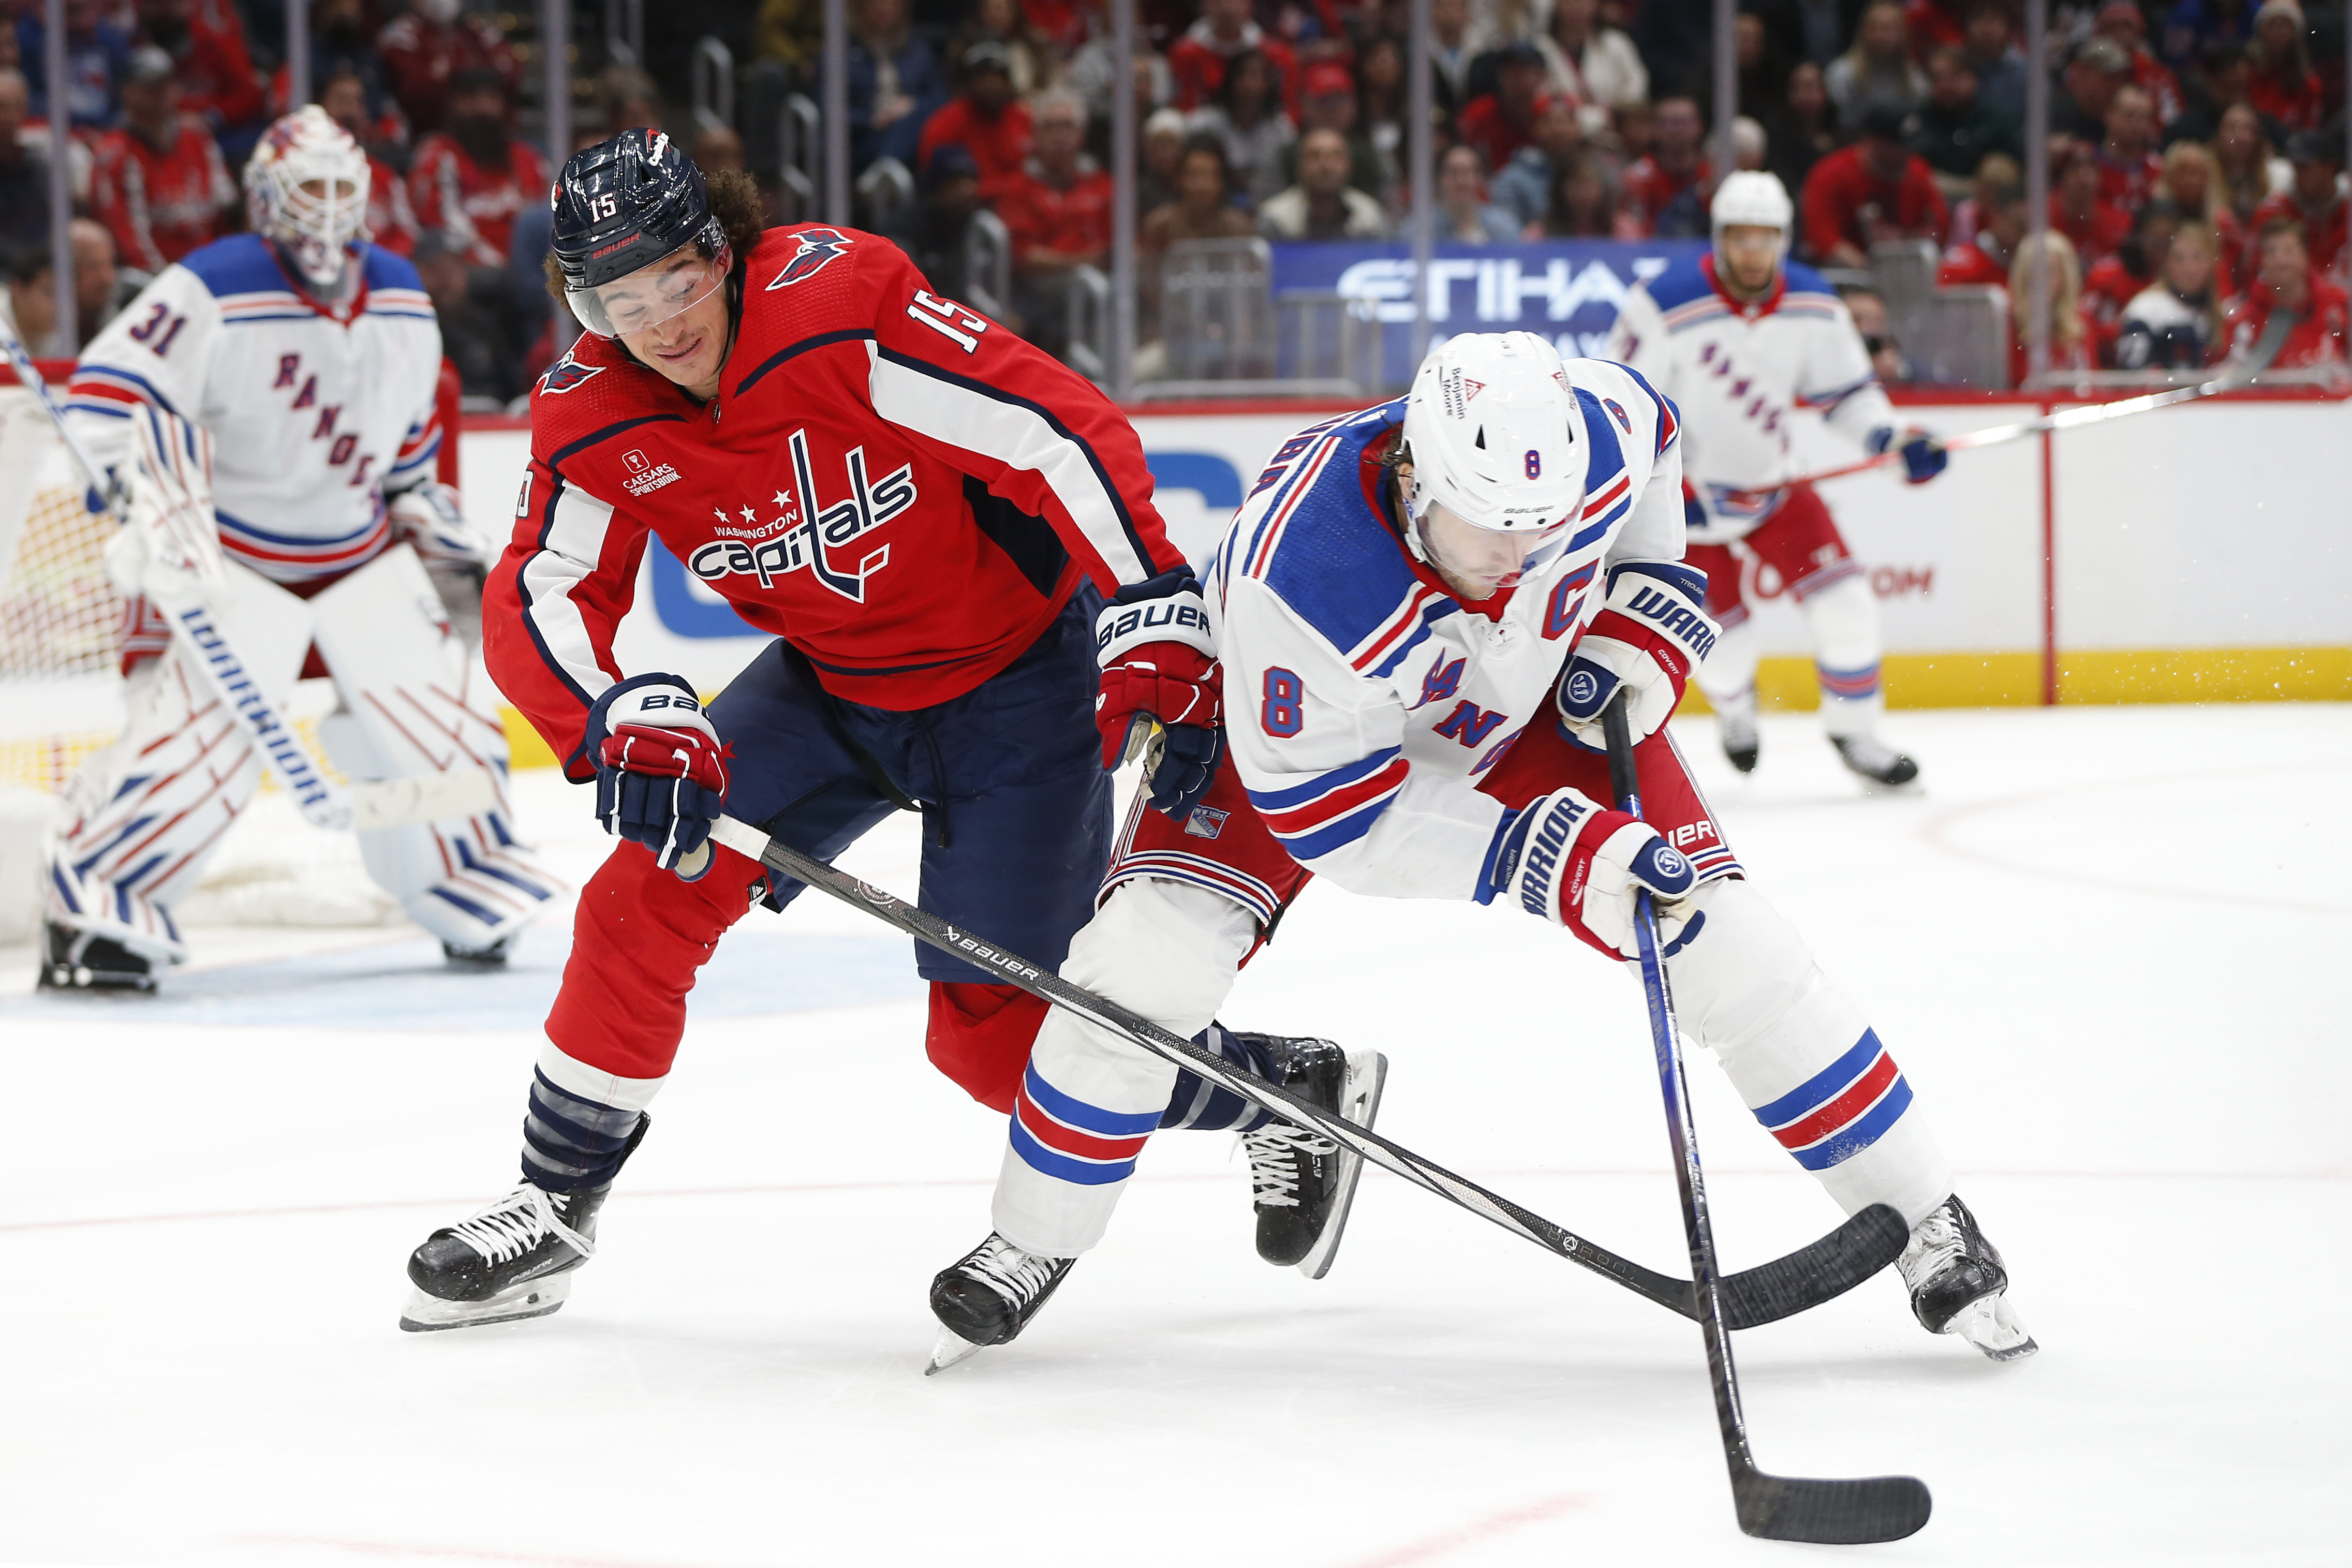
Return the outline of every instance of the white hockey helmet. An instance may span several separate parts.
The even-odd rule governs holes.
[[[1782,250],[1785,254],[1793,220],[1793,203],[1778,175],[1763,171],[1738,171],[1728,175],[1718,184],[1710,206],[1711,232],[1718,245],[1726,226],[1750,226],[1774,228],[1780,232]]]
[[[277,244],[313,287],[325,293],[338,289],[344,280],[351,243],[364,237],[371,178],[367,156],[350,134],[315,103],[278,120],[265,132],[243,172],[252,229]]]
[[[1517,534],[1542,534],[1575,519],[1583,499],[1591,444],[1563,363],[1552,343],[1532,332],[1457,334],[1433,349],[1415,375],[1401,435],[1413,469],[1406,502],[1411,521],[1406,541],[1418,558],[1429,560],[1423,531],[1432,507],[1440,506],[1473,528]]]

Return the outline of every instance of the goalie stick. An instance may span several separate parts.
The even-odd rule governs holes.
[[[1669,1135],[1675,1156],[1683,1215],[1720,1434],[1730,1477],[1738,1522],[1744,1533],[1768,1539],[1835,1544],[1875,1542],[1905,1538],[1925,1526],[1932,1505],[1927,1487],[1915,1478],[1895,1476],[1854,1479],[1812,1479],[1769,1475],[1758,1468],[1750,1452],[1732,1360],[1725,1285],[1718,1269],[1672,1001],[1660,953],[1656,915],[1649,891],[1636,893],[1634,929]],[[1624,702],[1612,700],[1602,714],[1617,808],[1640,819],[1642,807]]]
[[[478,814],[497,805],[496,782],[481,768],[456,769],[437,774],[340,786],[318,769],[289,721],[263,689],[209,604],[199,595],[175,605],[162,605],[194,664],[212,684],[229,711],[291,795],[306,820],[321,828],[371,831]],[[76,467],[119,525],[129,526],[130,495],[119,474],[101,468],[72,432],[24,343],[13,333],[0,331],[0,344],[19,383],[33,395]],[[190,551],[204,549],[205,542],[189,537],[179,542]],[[194,452],[166,456],[198,460]]]
[[[1309,1125],[1394,1174],[1685,1317],[1699,1318],[1701,1307],[1691,1282],[1660,1274],[1616,1255],[1379,1135],[1312,1105],[1275,1085],[1236,1071],[1230,1064],[1115,1003],[1063,980],[1054,973],[730,817],[719,817],[710,839],[792,879],[873,915],[931,947],[992,973],[1008,984],[1076,1013],[1147,1050],[1299,1125]],[[1893,1209],[1874,1205],[1802,1249],[1718,1282],[1720,1321],[1741,1330],[1786,1318],[1832,1299],[1895,1261],[1907,1238],[1907,1228]],[[683,873],[695,874],[707,845],[680,863]]]
[[[2003,444],[2036,435],[2085,426],[2242,389],[2269,367],[2298,318],[2283,310],[2274,310],[2245,359],[2206,382],[2109,403],[2082,405],[2026,421],[1941,437],[1946,451],[1958,451]],[[1732,500],[1749,504],[1784,490],[1887,466],[1902,459],[1899,445],[1891,444],[1886,452],[1754,489],[1729,491]]]

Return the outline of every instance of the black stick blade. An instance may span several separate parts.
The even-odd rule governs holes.
[[[1794,1315],[1836,1297],[1896,1261],[1910,1235],[1900,1215],[1886,1205],[1872,1205],[1814,1243],[1767,1264],[1722,1279],[1720,1291],[1727,1327],[1740,1331]]]
[[[1735,1500],[1741,1530],[1748,1535],[1774,1540],[1829,1544],[1871,1543],[1898,1540],[1918,1531],[1928,1520],[1932,1505],[1927,1487],[1916,1478],[1895,1476],[1853,1479],[1811,1479],[1777,1477],[1751,1470],[1734,1479]]]

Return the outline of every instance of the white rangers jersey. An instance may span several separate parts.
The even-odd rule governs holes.
[[[215,438],[214,489],[220,538],[228,555],[277,583],[294,584],[338,575],[367,562],[391,542],[383,496],[432,479],[442,436],[435,408],[443,350],[433,309],[410,262],[371,245],[361,252],[362,282],[344,310],[332,314],[299,289],[260,237],[244,233],[199,248],[163,271],[83,351],[71,383],[68,419],[96,461],[111,468],[129,458],[131,406],[152,402],[205,426]]]
[[[1354,891],[1387,897],[1472,899],[1504,805],[1476,786],[1530,724],[1557,722],[1551,691],[1573,645],[1605,597],[1605,569],[1629,560],[1680,562],[1685,545],[1676,411],[1640,375],[1612,363],[1573,359],[1566,364],[1591,447],[1581,519],[1534,558],[1517,587],[1471,607],[1414,562],[1385,518],[1381,498],[1390,474],[1377,460],[1404,420],[1404,398],[1308,428],[1280,447],[1255,484],[1210,565],[1207,596],[1223,664],[1227,731],[1237,772],[1260,816],[1294,860]]]
[[[1630,292],[1612,331],[1610,354],[1637,368],[1678,407],[1685,421],[1683,470],[1705,513],[1691,520],[1693,542],[1723,543],[1744,536],[1779,509],[1785,491],[1743,501],[1734,492],[1780,484],[1800,471],[1790,441],[1798,410],[1819,411],[1830,425],[1860,442],[1895,419],[1848,310],[1818,272],[1787,262],[1773,292],[1758,301],[1739,302],[1717,285],[1711,254],[1676,262]]]

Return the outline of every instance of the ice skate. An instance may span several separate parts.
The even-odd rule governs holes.
[[[1718,721],[1718,737],[1727,758],[1737,771],[1744,774],[1752,773],[1758,764],[1760,749],[1756,707],[1752,695],[1746,703],[1728,702],[1716,704]]]
[[[983,1348],[1011,1342],[1056,1289],[1076,1261],[1026,1253],[993,1232],[982,1245],[934,1278],[929,1304],[943,1327],[925,1375],[931,1374],[960,1363]]]
[[[415,1288],[398,1323],[403,1331],[424,1331],[516,1321],[553,1313],[567,1298],[572,1271],[593,1257],[596,1217],[611,1184],[568,1193],[551,1193],[528,1181],[466,1221],[435,1231],[411,1256],[407,1271]]]
[[[1872,784],[1888,787],[1907,785],[1918,777],[1919,768],[1915,760],[1888,747],[1873,734],[1835,737],[1830,739],[1848,768]]]
[[[100,991],[152,994],[157,987],[152,961],[105,936],[76,931],[52,920],[46,924],[46,952],[37,978],[37,988],[75,991]]]
[[[1919,1322],[1931,1332],[1958,1334],[1990,1360],[2007,1362],[2033,1354],[2039,1349],[2004,1295],[2010,1279],[1998,1249],[1986,1238],[1964,1204],[1954,1194],[1916,1226],[1897,1263]]]
[[[507,965],[513,944],[520,932],[511,931],[488,946],[478,949],[464,949],[446,941],[441,943],[446,963],[460,969],[485,970],[502,969]]]
[[[1328,1271],[1341,1237],[1362,1166],[1361,1157],[1317,1131],[1278,1121],[1241,1136],[1249,1158],[1256,1217],[1255,1247],[1262,1258],[1279,1267],[1295,1266],[1312,1279]],[[1349,1053],[1328,1040],[1259,1037],[1278,1069],[1278,1085],[1357,1125],[1370,1128],[1376,1115],[1388,1065],[1378,1052]]]

